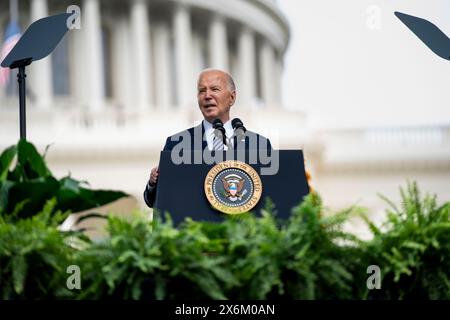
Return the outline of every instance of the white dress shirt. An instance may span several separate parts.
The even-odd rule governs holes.
[[[214,129],[212,125],[212,124],[205,120],[203,120],[203,125],[205,132],[205,138],[207,142],[208,148],[209,150],[213,150]],[[230,120],[223,124],[223,126],[225,129],[227,139],[228,143],[232,146],[233,142],[231,138],[233,136],[234,132],[234,131],[232,127],[231,120]],[[228,146],[224,145],[224,150],[228,150]]]

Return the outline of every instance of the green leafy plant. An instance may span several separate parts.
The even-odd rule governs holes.
[[[361,208],[352,207],[334,214],[326,214],[319,194],[311,193],[298,207],[294,208],[291,218],[283,231],[283,244],[285,253],[284,262],[284,275],[285,291],[284,296],[296,299],[348,299],[355,296],[354,285],[358,279],[353,276],[358,271],[359,257],[360,253],[359,246],[361,242],[356,236],[342,231],[343,224]]]
[[[229,298],[242,299],[271,299],[278,298],[311,299],[343,298],[350,297],[352,292],[352,278],[349,261],[346,257],[354,252],[351,246],[359,243],[357,238],[341,231],[341,226],[353,212],[354,207],[333,216],[325,217],[321,199],[317,194],[313,193],[306,197],[302,203],[294,209],[289,220],[284,222],[276,220],[276,213],[274,208],[269,202],[262,214],[262,218],[256,218],[250,215],[243,219],[231,219],[225,222],[222,234],[222,240],[226,245],[223,254],[227,257],[231,272],[236,275],[239,284],[232,287],[228,294]],[[212,236],[219,234],[216,229],[208,233]],[[344,246],[338,244],[344,240],[348,243]]]
[[[25,218],[33,215],[43,209],[44,204],[51,198],[56,198],[56,205],[55,210],[65,212],[77,212],[100,206],[111,202],[128,195],[120,191],[96,190],[91,190],[82,182],[76,180],[68,176],[58,180],[52,174],[45,162],[44,157],[39,154],[33,144],[21,139],[17,144],[6,149],[0,156],[0,215],[8,215],[14,212],[17,219]]]
[[[225,298],[221,284],[234,281],[233,275],[225,270],[222,265],[225,258],[207,253],[216,250],[221,246],[214,239],[210,239],[201,231],[202,223],[189,222],[181,229],[174,228],[169,220],[163,223],[157,218],[151,223],[143,217],[139,217],[130,222],[116,217],[110,217],[108,227],[111,237],[102,242],[94,244],[87,250],[78,253],[78,258],[85,274],[87,286],[85,290],[81,293],[80,298],[99,298],[104,297],[134,299],[146,297],[156,299],[188,297],[193,298],[208,298],[221,299]]]
[[[312,192],[293,210],[290,218],[285,221],[278,220],[275,208],[269,202],[259,218],[249,214],[228,218],[219,223],[196,222],[188,218],[176,228],[168,215],[163,219],[157,215],[151,222],[142,212],[126,219],[110,216],[108,220],[109,236],[97,242],[91,242],[78,233],[63,233],[56,228],[66,214],[57,210],[56,198],[48,201],[40,213],[24,219],[15,219],[15,212],[0,216],[0,290],[2,298],[11,299],[69,298],[82,299],[357,299],[450,299],[449,272],[450,268],[449,221],[450,202],[438,207],[435,197],[427,196],[421,199],[416,183],[401,191],[402,201],[400,208],[387,199],[392,208],[388,210],[388,219],[382,228],[376,227],[356,206],[334,214],[327,213],[319,196]],[[343,230],[343,225],[351,216],[362,216],[375,236],[369,241],[363,241]],[[78,292],[66,289],[67,266],[73,264],[81,267],[82,287]],[[381,289],[368,290],[366,268],[371,265],[379,265],[382,278]]]
[[[110,217],[109,226],[111,237],[79,253],[81,263],[88,270],[89,278],[87,288],[79,298],[99,298],[103,297],[164,299],[171,298],[198,299],[203,298],[224,299],[398,299],[419,297],[430,299],[449,299],[448,278],[449,249],[448,245],[449,203],[438,208],[435,197],[420,199],[416,184],[410,184],[406,193],[402,191],[403,199],[402,210],[388,211],[389,219],[384,230],[377,228],[369,219],[365,218],[375,237],[369,241],[363,241],[342,230],[342,225],[352,216],[361,215],[361,209],[352,207],[336,214],[326,214],[320,198],[317,194],[309,194],[300,205],[293,209],[290,219],[286,221],[278,221],[273,207],[269,204],[259,219],[250,214],[230,218],[220,223],[195,222],[189,219],[175,229],[168,217],[164,223],[158,217],[151,223],[141,218],[130,221]],[[367,267],[374,264],[380,266],[383,277],[381,290],[367,290]]]
[[[435,196],[426,195],[422,198],[416,183],[408,183],[407,189],[400,188],[402,201],[400,207],[396,206],[393,202],[383,197],[391,207],[387,211],[388,218],[382,229],[377,227],[372,222],[367,221],[374,236],[373,240],[367,243],[364,248],[366,265],[379,265],[382,276],[381,289],[365,293],[365,297],[381,299],[407,299],[411,298],[430,299],[450,299],[450,203],[438,206]]]
[[[269,204],[264,212],[262,218],[256,218],[251,215],[228,219],[221,223],[194,222],[188,218],[178,229],[173,226],[169,217],[163,222],[157,216],[152,223],[140,218],[131,221],[115,218],[109,218],[110,238],[78,253],[88,284],[79,298],[100,298],[104,296],[135,299],[145,297],[161,299],[168,298],[259,299],[287,297],[301,299],[352,297],[352,277],[346,257],[348,247],[342,247],[335,241],[342,238],[356,243],[356,238],[340,231],[339,227],[352,210],[331,217],[320,217],[322,208],[320,198],[314,194],[307,197],[303,204],[296,208],[291,219],[287,222],[277,221]]]
[[[52,199],[46,203],[43,210],[29,218],[21,219],[14,222],[7,216],[0,216],[0,299],[42,299],[69,298],[74,296],[72,292],[66,288],[66,268],[73,263],[73,254],[76,250],[69,245],[76,239],[82,242],[88,243],[88,239],[78,233],[70,232],[61,232],[54,226],[62,222],[65,215],[60,211],[55,211],[56,200]]]

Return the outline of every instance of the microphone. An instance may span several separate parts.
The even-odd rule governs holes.
[[[237,140],[238,141],[242,141],[245,136],[246,131],[247,131],[243,124],[243,122],[238,118],[234,118],[232,121],[232,126],[234,130],[234,135],[236,136]]]
[[[221,120],[217,118],[217,119],[214,120],[212,124],[214,129],[214,133],[217,138],[222,138],[223,144],[226,145],[227,145],[226,138],[225,127],[224,129],[223,124]]]

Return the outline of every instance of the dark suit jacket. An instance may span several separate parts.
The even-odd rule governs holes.
[[[199,125],[188,129],[171,136],[167,138],[163,151],[171,151],[176,147],[184,148],[188,150],[203,150],[207,148],[207,142],[204,138],[204,131],[203,122]],[[246,131],[245,140],[238,142],[234,137],[233,146],[233,150],[243,149],[247,150],[256,149],[256,150],[263,149],[272,149],[270,140],[258,134],[251,131]],[[156,190],[156,186],[151,186],[148,182],[144,192],[144,199],[147,205],[152,208],[154,203]]]

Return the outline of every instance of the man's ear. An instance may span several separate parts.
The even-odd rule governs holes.
[[[236,100],[236,92],[234,89],[231,93],[231,102],[230,107],[233,106]]]

